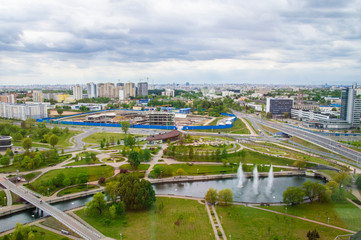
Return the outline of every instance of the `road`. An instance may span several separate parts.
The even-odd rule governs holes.
[[[45,202],[44,202],[31,194],[27,191],[19,188],[15,185],[6,179],[0,182],[4,187],[16,194],[39,209],[40,209],[47,213],[72,230],[85,239],[92,240],[97,240],[105,238],[105,237],[98,234],[93,231],[77,221],[65,213]]]
[[[294,136],[304,139],[312,143],[319,145],[336,153],[347,158],[354,160],[356,162],[351,162],[345,159],[344,161],[357,166],[361,169],[361,163],[360,165],[361,157],[361,153],[346,147],[346,145],[333,140],[327,137],[314,133],[305,130],[297,127],[286,124],[277,123],[263,120],[263,119],[248,115],[247,114],[246,118],[253,122],[277,129],[289,135]],[[242,113],[234,111],[236,114],[244,116]]]

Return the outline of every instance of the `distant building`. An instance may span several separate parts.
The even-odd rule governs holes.
[[[138,84],[137,95],[146,96],[148,95],[148,83],[146,82],[139,82]]]
[[[70,97],[70,95],[68,94],[58,94],[57,96],[56,94],[56,99],[58,103],[66,102],[66,99]]]
[[[97,85],[95,83],[91,82],[92,83],[87,83],[87,90],[88,98],[96,98],[97,96]]]
[[[186,82],[186,86],[189,86],[190,85],[189,82]]]
[[[267,98],[266,111],[267,113],[271,113],[272,115],[272,117],[283,117],[285,112],[286,114],[287,112],[288,116],[291,116],[291,110],[293,107],[293,99],[285,98],[286,99],[276,98]]]
[[[26,120],[28,118],[38,119],[39,118],[44,118],[48,117],[47,111],[48,107],[48,104],[43,103],[39,103],[35,104],[36,103],[26,104],[18,104],[0,103],[0,117],[12,119]]]
[[[0,136],[0,151],[6,151],[9,147],[11,150],[12,144],[13,146],[12,141],[12,137],[10,136]]]
[[[175,91],[172,89],[166,89],[166,90],[162,92],[162,95],[170,97],[174,97],[175,95]]]
[[[126,83],[125,82],[124,89],[124,95],[125,99],[127,99],[131,97],[136,97],[136,91],[135,84],[130,82]]]
[[[356,91],[357,87],[356,83],[352,85],[354,86],[348,88],[342,89],[341,96],[341,108],[340,119],[342,120],[346,120],[351,126],[353,128],[360,126],[361,103],[361,99],[356,95]]]
[[[177,130],[171,130],[173,131],[161,134],[155,135],[151,135],[146,138],[146,141],[148,141],[148,143],[154,144],[152,143],[160,143],[170,141],[174,141],[178,139],[179,135],[181,135],[181,132]]]
[[[83,95],[82,88],[78,83],[77,85],[73,87],[73,97],[76,101],[77,100],[83,99]]]
[[[98,97],[100,97],[115,98],[116,96],[115,87],[114,83],[100,83],[98,84],[97,85],[97,93]]]
[[[33,91],[33,102],[43,102],[44,100],[43,96],[43,92],[41,91]]]
[[[0,102],[7,103],[13,103],[13,104],[17,102],[17,99],[15,94],[3,94],[5,95],[0,95]]]

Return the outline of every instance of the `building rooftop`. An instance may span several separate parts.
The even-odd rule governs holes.
[[[177,130],[172,130],[171,132],[163,133],[164,134],[152,135],[148,136],[146,139],[148,141],[165,140],[177,137],[181,134],[181,132]]]

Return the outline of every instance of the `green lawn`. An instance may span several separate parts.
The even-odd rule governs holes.
[[[48,239],[55,240],[66,240],[70,239],[66,237],[66,236],[52,232],[43,228],[39,227],[35,225],[30,225],[31,229],[34,233],[35,237],[34,239],[39,240],[50,240]],[[0,239],[4,239],[4,236],[0,238]],[[10,235],[12,234],[8,234],[8,236]]]
[[[92,167],[80,167],[68,168],[53,170],[47,172],[43,175],[30,184],[30,188],[34,189],[35,191],[39,191],[39,187],[41,187],[43,182],[47,183],[50,179],[52,179],[56,177],[58,173],[63,173],[65,176],[65,178],[69,178],[74,180],[74,181],[71,182],[75,182],[76,177],[80,174],[86,174],[88,177],[88,182],[99,180],[100,177],[106,177],[104,178],[111,177],[114,173],[114,168],[110,166],[96,166]],[[51,194],[63,187],[57,187],[53,189],[50,193]]]
[[[172,172],[173,176],[176,176],[176,171],[180,168],[182,168],[186,173],[186,175],[197,175],[197,169],[198,171],[198,175],[202,175],[205,174],[207,175],[229,173],[236,173],[238,168],[238,166],[234,166],[232,169],[232,166],[214,165],[208,165],[204,164],[200,165],[195,164],[191,165],[185,164],[171,164],[167,166],[169,166]],[[276,172],[280,171],[281,169],[284,170],[288,170],[286,169],[285,169],[275,167],[273,170]],[[155,175],[154,171],[155,170],[151,171],[150,176],[154,176]],[[160,166],[165,164],[157,164],[154,166]]]
[[[37,172],[32,172],[27,174],[22,177],[24,177],[26,181],[30,181],[34,178],[38,176],[38,175],[42,173],[39,171],[35,171]]]
[[[3,199],[7,196],[6,195],[4,191],[0,191],[0,205],[3,206],[7,206],[7,200],[5,200]]]
[[[314,144],[310,142],[297,137],[293,137],[289,139],[293,141],[294,141],[294,142],[307,147],[318,151],[330,153],[337,155],[337,154],[322,147]]]
[[[278,130],[273,128],[263,125],[260,126],[265,130],[269,132],[266,133],[270,132],[271,133],[276,133],[280,131]]]
[[[191,130],[189,131],[200,132],[219,132],[224,133],[241,134],[250,134],[249,130],[248,129],[244,123],[240,119],[236,119],[238,120],[234,121],[233,126],[232,128],[223,129],[219,129],[197,130]]]
[[[100,188],[98,186],[90,184],[87,187],[87,184],[82,184],[80,185],[79,185],[67,188],[60,191],[57,195],[58,196],[60,196],[74,193],[81,192],[88,190]]]
[[[104,222],[104,217],[95,217],[87,216],[82,209],[75,213],[105,235],[116,239],[120,239],[120,233],[122,233],[123,239],[166,239],[171,240],[175,239],[184,240],[188,239],[207,240],[214,239],[214,235],[206,211],[205,206],[200,204],[196,201],[183,199],[162,198],[158,197],[155,205],[159,205],[162,201],[164,205],[163,211],[157,211],[154,205],[149,210],[141,211],[126,211],[126,215],[116,219],[112,219],[110,224],[107,226]],[[175,223],[178,218],[182,218],[178,227]]]
[[[102,163],[97,159],[94,161],[90,160],[92,161],[86,162],[86,160],[84,159],[81,160],[75,161],[68,164],[66,164],[66,166],[70,166],[83,165],[93,164]]]
[[[216,208],[219,217],[222,217],[222,225],[227,236],[231,235],[231,240],[242,240],[246,239],[259,240],[270,239],[268,240],[281,239],[306,239],[307,232],[316,228],[320,236],[320,240],[325,240],[334,239],[337,235],[346,234],[345,232],[337,230],[305,221],[268,212],[244,206],[235,206],[221,207]]]
[[[281,157],[271,156],[260,153],[245,149],[246,154],[244,159],[242,159],[241,158],[237,156],[233,156],[229,157],[230,162],[231,161],[236,162],[239,160],[241,160],[243,164],[244,163],[265,164],[281,165],[285,166],[287,165],[292,167],[295,161],[295,160],[290,159]],[[307,167],[314,166],[315,166],[315,164],[309,163],[307,163]]]
[[[330,224],[352,230],[357,231],[361,230],[361,209],[357,208],[356,206],[349,202],[345,201],[346,202],[328,203],[321,203],[303,204],[295,206],[287,206],[287,213],[293,215],[303,217],[325,223],[329,222],[328,221],[328,216],[330,219]],[[271,206],[269,207],[263,207],[265,208],[274,210],[280,212],[285,212],[285,206]]]
[[[113,137],[115,142],[116,144],[118,139],[121,141],[125,136],[125,134],[121,133],[117,133],[101,132],[97,132],[83,139],[82,140],[87,143],[99,144],[102,139],[104,138],[107,140],[108,140],[112,137]],[[140,135],[136,135],[134,136],[138,136]]]
[[[148,169],[150,166],[150,164],[140,164],[137,169],[138,170],[148,170]],[[124,164],[119,167],[121,169],[133,170],[130,165],[131,164]]]

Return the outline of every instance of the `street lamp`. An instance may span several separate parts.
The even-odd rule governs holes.
[[[122,240],[122,234],[120,232],[120,239]]]
[[[285,211],[287,215],[287,207],[285,207]]]
[[[229,240],[231,240],[231,235],[229,235]]]
[[[6,204],[6,197],[4,197],[4,207]]]
[[[161,172],[161,179],[162,177],[162,170]]]
[[[199,169],[197,169],[197,174],[198,176]]]
[[[48,194],[49,197],[49,188],[47,188]]]
[[[222,223],[222,216],[220,216],[221,218],[221,225]]]
[[[329,223],[330,218],[328,216],[328,225]]]

